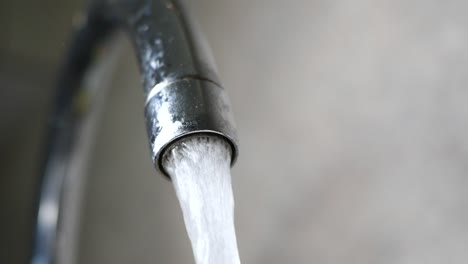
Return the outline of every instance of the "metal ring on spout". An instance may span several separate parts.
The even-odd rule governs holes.
[[[150,93],[146,106],[145,111],[148,133],[150,137],[150,147],[155,168],[162,174],[169,177],[162,166],[161,161],[165,151],[169,146],[185,136],[196,134],[211,134],[225,138],[232,148],[232,157],[231,164],[234,164],[238,153],[237,146],[237,139],[234,121],[230,106],[229,100],[224,89],[212,82],[189,77],[167,83],[167,85],[155,87]]]

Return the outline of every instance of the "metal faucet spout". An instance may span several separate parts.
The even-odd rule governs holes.
[[[101,8],[106,12],[105,17],[124,27],[133,43],[136,54],[138,58],[146,100],[145,109],[146,122],[152,156],[156,169],[166,175],[161,165],[161,158],[164,150],[178,139],[194,133],[214,134],[225,138],[231,144],[233,156],[232,163],[234,163],[237,153],[237,137],[229,100],[218,78],[213,57],[201,32],[181,1],[159,1],[144,0],[140,1],[106,1]]]
[[[236,129],[228,97],[217,76],[213,58],[205,41],[182,1],[174,0],[92,0],[72,38],[70,47],[59,75],[55,105],[50,121],[46,153],[43,165],[35,227],[35,235],[31,263],[36,264],[55,263],[66,264],[75,263],[74,243],[77,233],[79,204],[81,192],[80,186],[83,170],[76,168],[85,166],[83,158],[85,146],[91,146],[93,121],[96,124],[95,111],[87,104],[82,102],[83,97],[98,97],[103,87],[89,89],[87,79],[94,68],[96,54],[100,45],[118,29],[122,29],[133,43],[135,54],[138,60],[145,98],[144,105],[147,131],[152,161],[159,174],[169,177],[162,166],[162,159],[166,150],[175,143],[189,135],[201,134],[224,138],[232,148],[231,165],[238,154]],[[92,105],[100,104],[98,100],[92,99]]]

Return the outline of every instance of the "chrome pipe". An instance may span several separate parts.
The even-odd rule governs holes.
[[[84,93],[91,97],[94,93],[86,93],[86,86],[83,80],[88,75],[99,46],[117,29],[123,29],[133,44],[138,61],[143,84],[145,116],[151,156],[154,166],[159,174],[169,177],[162,167],[162,159],[166,150],[175,143],[189,135],[202,134],[224,138],[232,148],[232,157],[231,164],[234,164],[238,151],[235,125],[228,97],[217,76],[213,58],[203,37],[181,1],[173,0],[96,0],[91,2],[74,36],[59,77],[55,107],[51,116],[46,154],[42,172],[42,182],[38,204],[33,255],[31,259],[32,264],[73,263],[74,254],[62,255],[56,251],[72,252],[72,249],[64,250],[62,245],[72,245],[67,240],[74,239],[65,228],[73,229],[77,227],[64,223],[78,214],[67,209],[67,201],[77,200],[69,198],[70,192],[77,197],[80,195],[66,188],[74,188],[73,182],[83,175],[71,175],[84,171],[76,168],[77,162],[84,166],[83,160],[77,156],[85,155],[83,151],[77,151],[92,134],[87,120],[97,120],[88,116],[97,111],[84,111],[79,102]],[[72,210],[79,210],[79,205],[75,204]]]

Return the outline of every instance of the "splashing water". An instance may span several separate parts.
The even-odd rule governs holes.
[[[231,156],[230,147],[224,140],[213,137],[206,137],[198,136],[188,138],[171,149],[163,161],[163,166],[171,177],[178,198],[181,206],[187,231],[192,244],[195,259],[197,264],[240,264],[234,225],[234,202],[231,184],[230,167]]]

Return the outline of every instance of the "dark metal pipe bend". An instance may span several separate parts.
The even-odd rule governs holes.
[[[84,163],[79,156],[84,154],[82,144],[86,137],[90,137],[88,121],[92,119],[89,112],[77,110],[76,101],[83,94],[84,80],[93,63],[97,47],[113,32],[119,29],[124,29],[131,40],[139,63],[145,98],[145,113],[147,130],[152,159],[157,171],[167,176],[161,163],[165,150],[177,141],[187,136],[199,133],[223,137],[232,146],[232,164],[237,156],[237,139],[234,121],[228,97],[217,76],[214,62],[205,40],[182,3],[174,0],[96,0],[90,3],[85,16],[73,37],[58,79],[55,106],[51,116],[46,150],[42,170],[41,186],[39,192],[33,249],[31,264],[48,264],[53,263],[68,264],[73,263],[73,245],[69,241],[74,239],[78,223],[70,223],[78,214],[80,196],[76,180],[83,176],[74,163]]]

